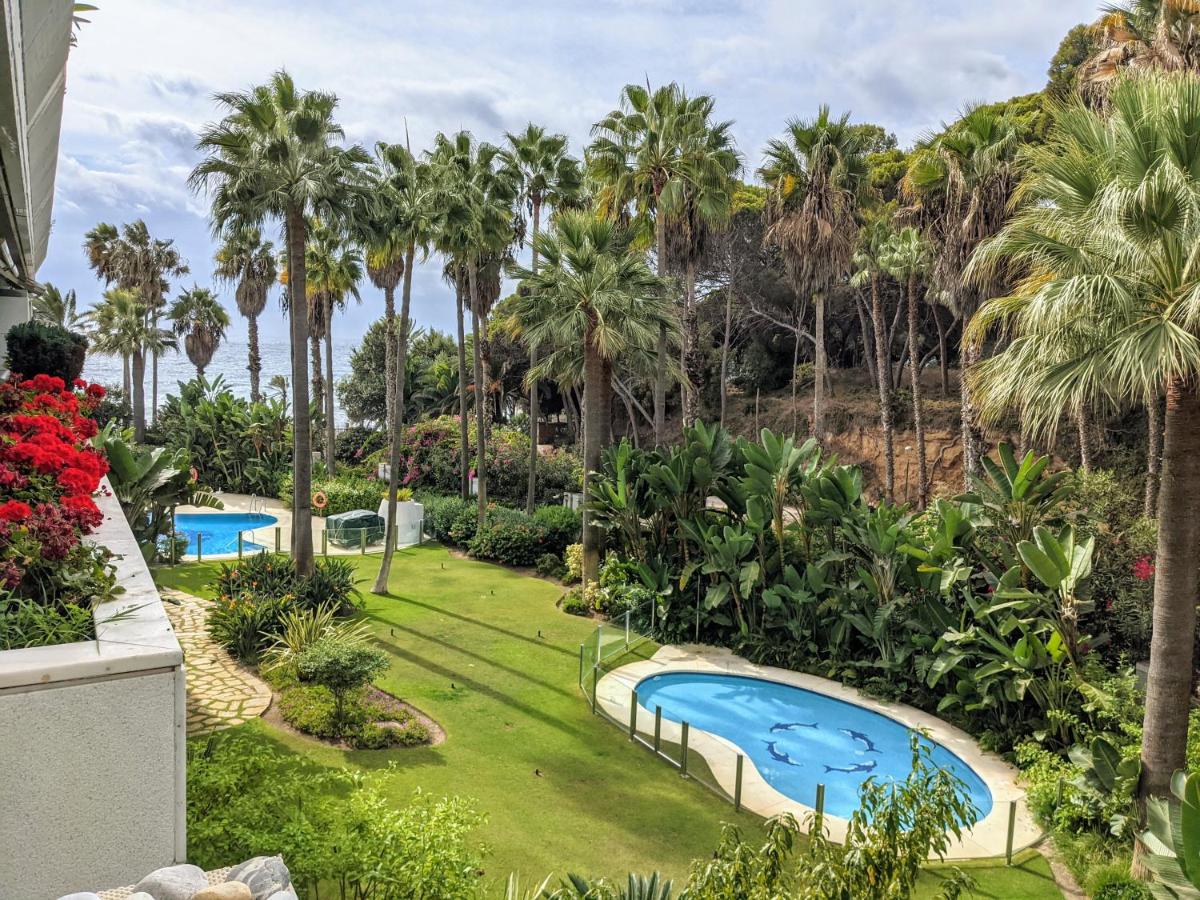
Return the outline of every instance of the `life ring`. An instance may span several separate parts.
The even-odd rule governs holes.
[[[190,477],[193,482],[197,482],[199,475],[198,469],[193,465],[190,469]]]
[[[317,491],[312,498],[312,503],[315,508],[319,510],[326,508],[328,504],[328,499],[326,495],[323,491]]]

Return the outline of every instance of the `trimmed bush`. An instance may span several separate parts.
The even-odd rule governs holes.
[[[566,574],[566,567],[560,555],[550,552],[541,555],[538,559],[536,565],[536,571],[539,576],[558,579],[562,579]]]
[[[80,378],[84,365],[88,343],[84,336],[70,331],[61,326],[34,321],[29,321],[12,326],[7,333],[7,364],[10,371],[30,377],[39,373],[61,378],[68,387]]]
[[[319,492],[324,493],[327,499],[327,505],[322,509],[313,508],[313,514],[322,517],[360,509],[375,512],[386,493],[386,483],[377,479],[357,474],[349,474],[328,478],[313,479],[313,496]],[[279,494],[279,499],[289,506],[292,498],[293,482],[290,473],[282,482]]]
[[[505,508],[495,508],[489,510],[482,525],[467,544],[470,554],[478,558],[515,566],[532,566],[547,551],[548,541],[546,528],[534,518],[518,511]]]
[[[474,503],[457,496],[423,495],[418,499],[424,506],[425,531],[441,543],[452,543],[451,528],[459,516],[467,509],[474,510]]]
[[[325,637],[312,644],[297,657],[296,672],[302,681],[311,682],[326,688],[332,693],[334,700],[334,716],[339,727],[343,724],[346,699],[351,692],[363,687],[390,665],[387,654],[378,648],[342,641],[334,637]]]
[[[562,599],[561,605],[563,612],[573,615],[585,617],[590,616],[592,610],[591,606],[585,598],[581,588],[575,588],[565,594]]]
[[[581,533],[581,513],[566,506],[547,505],[536,508],[532,517],[546,529],[549,551],[561,555],[568,545],[579,541]]]

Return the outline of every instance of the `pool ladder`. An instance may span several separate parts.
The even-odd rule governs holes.
[[[250,497],[248,512],[252,514],[256,513],[260,514],[264,512],[264,500],[256,494],[252,494]]]

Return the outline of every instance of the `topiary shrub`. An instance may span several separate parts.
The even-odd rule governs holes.
[[[566,574],[566,567],[560,555],[550,552],[541,555],[538,559],[535,567],[538,575],[544,577],[558,579],[562,579]]]
[[[478,558],[515,566],[531,566],[548,550],[547,529],[534,518],[516,510],[498,507],[489,510],[482,526],[478,527],[467,546],[471,555]]]
[[[585,598],[581,588],[576,588],[567,592],[562,598],[561,605],[563,612],[573,615],[585,617],[590,616],[592,611],[591,605]]]
[[[7,364],[10,371],[29,377],[39,374],[45,374],[60,378],[69,386],[81,376],[89,342],[84,336],[70,331],[62,326],[35,321],[16,324],[6,333]]]
[[[561,555],[568,545],[579,541],[581,532],[581,514],[577,511],[565,506],[548,505],[539,507],[534,511],[533,518],[546,529],[549,551]]]
[[[458,517],[466,510],[474,511],[476,505],[457,496],[431,495],[421,495],[419,499],[424,508],[425,531],[441,543],[453,543],[451,536],[451,529]]]
[[[390,664],[386,653],[380,649],[339,640],[335,637],[327,637],[316,642],[303,651],[297,658],[296,670],[301,681],[314,683],[328,689],[333,695],[335,707],[335,718],[339,728],[344,721],[345,701],[350,693],[366,685],[377,675],[387,669]]]

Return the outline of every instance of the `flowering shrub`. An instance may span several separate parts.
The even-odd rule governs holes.
[[[116,588],[106,551],[83,543],[81,538],[99,525],[103,517],[92,497],[108,467],[105,457],[90,444],[98,429],[90,414],[104,396],[104,388],[78,380],[69,389],[61,378],[40,374],[27,380],[15,375],[0,384],[0,585],[15,598],[35,601],[48,617],[84,618],[64,609],[73,605],[86,609],[115,593]],[[27,622],[37,608],[25,603],[20,612]]]
[[[483,523],[467,543],[469,553],[474,557],[515,566],[532,566],[549,548],[548,528],[536,519],[519,511],[502,507],[490,507]]]

